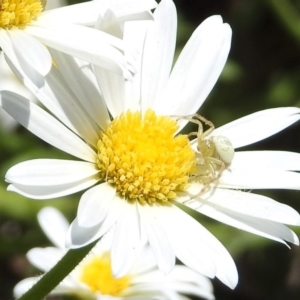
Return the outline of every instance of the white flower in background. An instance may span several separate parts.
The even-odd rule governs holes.
[[[68,54],[75,56],[123,75],[126,77],[131,77],[127,69],[133,62],[133,57],[128,57],[127,62],[122,52],[126,51],[130,53],[136,51],[125,45],[120,39],[99,31],[97,31],[89,27],[97,22],[98,16],[109,8],[112,9],[120,20],[125,20],[137,17],[140,13],[142,16],[156,5],[155,0],[112,0],[94,1],[43,11],[45,2],[41,0],[4,0],[0,2],[0,47],[5,54],[8,62],[13,70],[18,69],[22,71],[25,83],[28,78],[39,88],[44,84],[43,78],[50,70],[52,64],[52,60],[50,54],[45,46],[51,47]]]
[[[37,99],[33,95],[21,82],[12,71],[9,67],[5,60],[3,52],[0,52],[0,90],[8,90],[16,92],[31,100],[35,101]],[[0,126],[1,130],[10,132],[15,129],[18,123],[0,107]],[[67,4],[66,1],[60,0],[52,0],[48,1],[45,9],[52,9],[60,7]]]
[[[211,283],[207,278],[183,266],[176,265],[172,271],[166,276],[157,269],[153,255],[148,247],[141,253],[133,267],[127,275],[117,279],[112,276],[109,253],[111,240],[111,234],[107,234],[91,251],[83,261],[50,293],[53,294],[71,294],[86,299],[104,300],[123,299],[145,299],[188,300],[189,298],[180,294],[192,295],[200,297],[204,299],[214,299],[213,291]],[[69,224],[62,214],[54,208],[46,207],[41,210],[38,215],[38,219],[41,226],[45,233],[56,247],[38,248],[33,248],[27,253],[27,257],[31,264],[45,273],[52,267],[65,255],[64,240]],[[14,293],[17,298],[26,292],[30,287],[36,283],[39,277],[34,277],[25,279],[18,283],[14,289]]]
[[[10,185],[7,189],[35,199],[47,199],[64,196],[86,189],[79,204],[77,217],[68,230],[67,245],[74,248],[83,246],[101,237],[113,227],[114,229],[111,254],[113,275],[120,277],[127,273],[145,244],[149,243],[160,269],[167,273],[174,268],[176,257],[190,268],[211,278],[215,276],[231,288],[236,287],[238,276],[233,260],[221,243],[190,215],[178,206],[182,204],[220,221],[244,230],[282,242],[298,243],[298,238],[285,224],[300,225],[300,215],[290,207],[263,196],[242,191],[246,189],[272,188],[299,189],[300,175],[294,171],[300,170],[300,154],[276,151],[260,152],[236,152],[234,156],[233,150],[266,138],[289,126],[300,118],[300,109],[291,107],[265,110],[242,118],[201,136],[201,120],[196,121],[200,129],[198,138],[190,143],[186,135],[176,135],[202,104],[218,79],[228,56],[231,38],[231,28],[218,16],[210,17],[198,27],[182,51],[172,70],[176,31],[176,11],[172,0],[162,0],[154,14],[154,21],[134,21],[126,23],[122,32],[110,11],[106,14],[99,26],[118,35],[123,34],[124,41],[133,43],[140,52],[139,68],[132,81],[127,81],[119,75],[94,67],[101,91],[97,88],[94,75],[88,66],[78,65],[74,59],[58,52],[51,52],[58,68],[53,68],[46,78],[46,86],[36,95],[56,118],[20,96],[5,91],[1,92],[1,106],[25,127],[44,141],[84,161],[44,159],[26,161],[11,168],[5,176]],[[218,149],[213,154],[206,154],[210,147]],[[210,140],[211,135],[218,136]]]
[[[8,90],[16,92],[31,100],[36,100],[32,93],[26,88],[11,70],[5,61],[4,54],[0,52],[0,90]],[[15,119],[14,119],[1,108],[0,109],[0,130],[9,132],[13,130],[18,124]]]

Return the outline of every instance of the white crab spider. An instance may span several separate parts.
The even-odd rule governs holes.
[[[196,169],[192,176],[198,179],[204,186],[203,190],[207,188],[210,183],[218,179],[221,175],[223,171],[231,162],[234,156],[234,148],[232,144],[228,138],[224,136],[213,136],[206,138],[212,133],[215,128],[213,123],[202,116],[198,114],[194,114],[187,116],[176,116],[177,119],[184,119],[189,121],[198,125],[198,131],[189,133],[188,136],[197,136],[197,147],[196,158],[197,162],[196,165]],[[210,127],[205,131],[204,131],[202,123]]]

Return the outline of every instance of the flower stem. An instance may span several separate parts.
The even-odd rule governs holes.
[[[89,252],[94,246],[97,243],[95,242],[79,249],[72,249],[68,251],[65,255],[50,271],[43,275],[39,281],[27,292],[21,296],[18,300],[42,300],[72,271]]]

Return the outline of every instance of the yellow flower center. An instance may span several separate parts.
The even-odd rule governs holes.
[[[106,181],[114,185],[119,193],[128,200],[137,201],[141,203],[166,202],[175,198],[178,192],[184,190],[187,186],[189,177],[194,171],[196,162],[195,153],[191,148],[187,135],[181,135],[175,136],[178,126],[177,122],[168,117],[162,116],[157,116],[154,111],[148,109],[143,118],[139,112],[132,113],[130,111],[113,120],[105,131],[101,133],[101,137],[97,144],[98,152],[98,156],[97,163],[100,170],[101,179]]]
[[[126,276],[119,278],[114,278],[112,274],[111,267],[111,263],[110,256],[107,252],[104,255],[95,257],[90,261],[83,266],[80,276],[80,280],[88,286],[92,292],[100,292],[101,294],[108,295],[117,296],[125,289],[129,287],[130,281],[130,276]]]
[[[0,0],[0,27],[8,29],[14,27],[21,27],[26,25],[34,19],[40,14],[43,9],[43,6],[40,0]]]

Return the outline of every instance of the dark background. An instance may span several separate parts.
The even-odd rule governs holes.
[[[201,113],[217,126],[253,112],[267,108],[283,106],[300,106],[300,0],[175,0],[178,12],[179,23],[178,34],[178,50],[182,48],[195,28],[207,17],[219,13],[225,22],[229,23],[233,31],[232,49],[226,66],[216,86],[201,109]],[[13,300],[11,292],[14,285],[24,277],[41,274],[26,262],[25,253],[31,248],[50,244],[39,228],[36,219],[36,212],[45,205],[54,205],[63,211],[70,220],[75,216],[79,195],[52,201],[32,201],[12,193],[8,193],[3,179],[8,168],[17,162],[32,158],[51,157],[62,158],[63,154],[47,145],[21,128],[17,128],[15,132],[0,132],[0,228],[0,300]],[[213,281],[217,300],[259,300],[266,299],[281,300],[286,299],[293,300],[300,299],[300,249],[293,245],[290,250],[284,245],[234,229],[203,217],[202,222],[223,242],[235,259],[238,268],[240,279],[237,287],[233,292],[216,280]],[[300,147],[299,138],[300,123],[297,123],[277,135],[246,148],[252,150],[285,150],[299,152]],[[296,191],[259,191],[300,211],[300,193]],[[300,233],[299,228],[294,228],[295,232]]]

